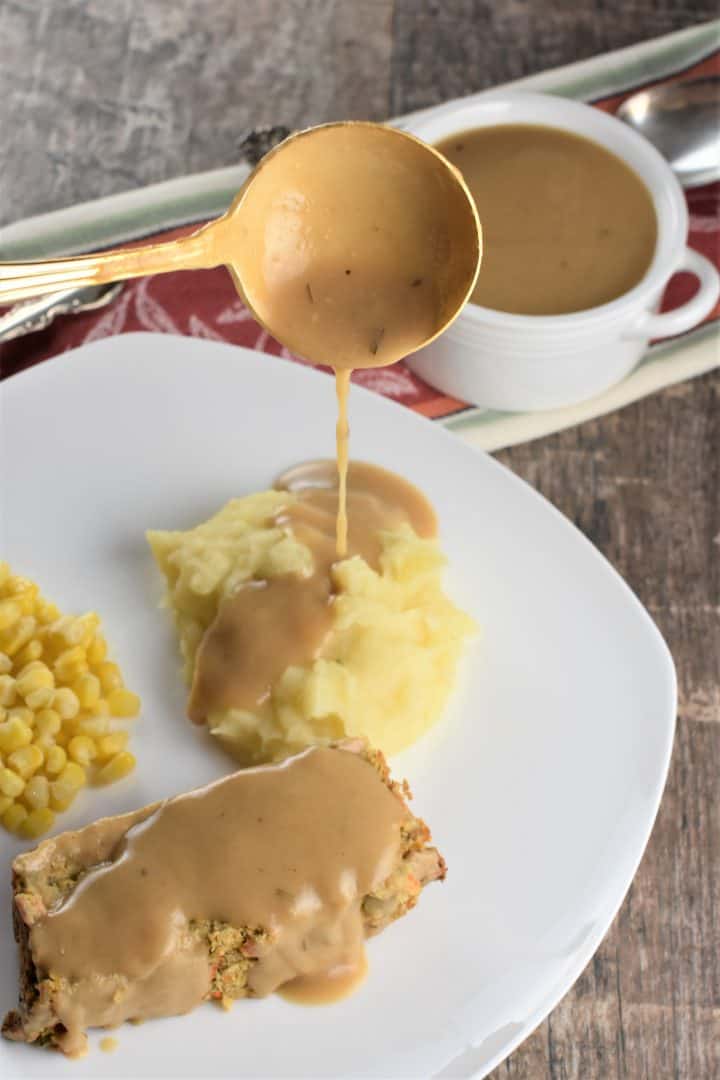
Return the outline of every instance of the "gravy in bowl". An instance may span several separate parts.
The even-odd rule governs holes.
[[[436,148],[461,171],[477,205],[485,240],[485,254],[471,302],[494,310],[523,315],[560,315],[592,308],[610,302],[634,287],[647,272],[653,257],[657,235],[657,221],[653,201],[645,184],[625,162],[596,142],[557,127],[529,124],[509,124],[475,128],[448,137],[437,143]]]

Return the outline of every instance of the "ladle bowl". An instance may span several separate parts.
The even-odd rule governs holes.
[[[171,271],[227,266],[239,293],[254,316],[285,346],[313,362],[343,368],[387,365],[432,341],[454,320],[474,288],[481,255],[481,230],[474,202],[459,172],[439,153],[415,137],[387,126],[361,122],[322,125],[292,135],[261,160],[224,215],[187,236],[168,242],[50,261],[0,264],[0,304],[68,287],[89,285]]]

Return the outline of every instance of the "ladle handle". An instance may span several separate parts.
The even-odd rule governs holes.
[[[114,250],[67,258],[13,263],[0,263],[0,304],[12,303],[24,299],[58,291],[64,288],[96,285],[163,272],[214,267],[220,263],[216,246],[213,242],[212,228],[213,222],[192,234],[175,240],[128,249]]]

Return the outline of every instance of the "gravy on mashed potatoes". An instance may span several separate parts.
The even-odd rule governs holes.
[[[437,719],[451,687],[464,639],[475,626],[442,592],[441,577],[444,560],[436,543],[436,515],[424,495],[401,477],[369,464],[350,465],[348,491],[348,558],[336,562],[335,525],[338,498],[335,462],[317,462],[295,468],[279,479],[276,489],[229,501],[213,518],[186,532],[152,532],[147,535],[155,557],[166,578],[191,688],[189,714],[196,723],[205,723],[241,763],[277,759],[308,745],[360,734],[382,750],[392,754],[413,742]]]

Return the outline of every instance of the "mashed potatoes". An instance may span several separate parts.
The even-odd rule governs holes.
[[[288,667],[255,711],[228,708],[211,712],[206,719],[212,732],[244,764],[279,758],[314,743],[322,743],[348,735],[365,735],[373,746],[391,754],[411,744],[437,720],[448,696],[465,637],[475,629],[472,620],[453,605],[442,591],[443,557],[435,540],[420,539],[408,525],[381,534],[381,552],[377,572],[357,555],[333,566],[333,622],[318,657],[307,665]],[[313,553],[284,525],[274,524],[274,517],[296,496],[286,491],[269,491],[233,500],[206,522],[186,532],[150,532],[147,536],[156,560],[167,580],[167,601],[175,616],[188,683],[192,680],[198,646],[223,601],[244,583],[290,573],[305,575],[313,572]]]

